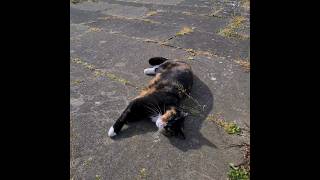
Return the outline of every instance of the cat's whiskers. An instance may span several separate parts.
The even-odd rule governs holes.
[[[157,104],[159,103],[156,104],[161,114],[162,114],[162,112],[160,106]]]
[[[153,110],[155,110],[159,113],[157,114],[161,114],[161,110],[160,112],[159,110],[154,104],[150,103],[148,104],[151,104],[155,109]]]
[[[154,114],[152,113],[157,114],[158,114],[160,113],[151,107],[146,105],[144,106],[153,112],[150,113]],[[150,111],[149,110],[149,112],[150,112]]]
[[[155,113],[154,112],[147,109],[147,111],[153,115],[153,114],[157,114]]]

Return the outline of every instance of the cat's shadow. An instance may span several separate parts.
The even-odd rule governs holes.
[[[183,151],[187,151],[193,149],[198,149],[205,145],[210,147],[217,148],[217,146],[215,145],[202,135],[200,131],[203,122],[207,117],[213,107],[214,98],[208,86],[203,82],[196,76],[194,74],[194,83],[191,94],[191,98],[187,99],[183,104],[189,107],[190,111],[188,116],[185,121],[185,126],[184,133],[186,137],[185,141],[176,137],[168,137],[171,144]],[[153,122],[146,120],[131,123],[123,128],[119,134],[113,140],[120,140],[124,138],[128,138],[133,136],[140,135],[150,132],[156,132],[157,128]],[[205,106],[200,112],[200,106]]]

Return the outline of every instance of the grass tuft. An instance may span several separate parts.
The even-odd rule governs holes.
[[[244,40],[250,38],[246,35],[244,35],[236,32],[237,29],[242,28],[243,24],[245,20],[245,18],[241,16],[235,16],[225,28],[220,30],[218,33],[220,35],[224,37],[226,37],[232,39]]]
[[[224,129],[228,134],[233,134],[240,135],[242,131],[241,130],[241,129],[237,124],[233,122],[229,122],[225,121],[221,114],[222,114],[221,112],[219,113],[217,113],[213,115],[212,114],[208,116],[206,120],[214,122]]]
[[[250,62],[245,60],[236,60],[235,63],[239,64],[245,71],[246,72],[250,72]]]
[[[138,180],[139,179],[146,179],[147,175],[146,168],[142,168],[139,172]]]
[[[181,36],[192,33],[193,31],[193,29],[189,27],[183,27],[180,31],[176,33],[177,36]]]
[[[157,11],[149,11],[146,15],[147,17],[152,16],[157,14]]]

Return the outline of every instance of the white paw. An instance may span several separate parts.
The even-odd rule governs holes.
[[[160,66],[158,65],[150,68],[148,68],[144,69],[144,74],[149,75],[155,75],[156,73],[156,69]]]
[[[164,128],[166,125],[167,124],[160,119],[162,118],[158,118],[156,122],[156,126],[160,129]]]
[[[115,136],[116,134],[114,131],[113,125],[109,130],[108,132],[108,136],[111,137]]]

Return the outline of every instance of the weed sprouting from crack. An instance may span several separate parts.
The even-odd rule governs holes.
[[[202,55],[210,57],[214,56],[216,55],[212,53],[207,51],[195,50],[190,48],[188,49],[182,49],[184,50],[190,54],[191,56]]]
[[[183,36],[187,34],[189,34],[193,32],[193,28],[192,28],[185,26],[186,27],[182,27],[182,29],[174,35],[170,37],[164,41],[161,42],[161,45],[168,45],[168,41],[177,37],[178,36]]]
[[[111,73],[105,73],[105,74],[108,78],[112,80],[117,81],[125,85],[129,84],[130,82],[122,78],[120,78],[115,75]]]
[[[77,63],[75,64],[79,64],[92,71],[95,70],[95,67],[92,65],[88,63],[83,61],[79,58],[71,58],[72,62]]]
[[[235,60],[234,62],[240,65],[245,71],[246,72],[250,72],[250,62],[246,60]]]
[[[95,180],[101,180],[101,176],[100,175],[96,175],[95,178]]]
[[[149,11],[146,15],[146,17],[149,17],[157,14],[157,11]]]
[[[193,29],[189,27],[185,26],[186,27],[183,27],[180,31],[176,33],[177,36],[181,36],[192,33],[193,31]]]
[[[192,56],[188,56],[187,60],[191,60],[189,61],[194,60],[194,57]]]
[[[250,144],[246,143],[241,143],[243,144],[237,144],[231,145],[227,148],[234,147],[244,148],[241,150],[243,153],[243,161],[235,165],[232,163],[230,163],[230,166],[231,168],[228,174],[230,178],[230,176],[245,176],[246,178],[246,174],[249,178],[250,174]]]
[[[240,127],[234,122],[229,122],[225,121],[223,117],[221,112],[218,113],[209,115],[206,120],[214,122],[221,127],[229,134],[233,134],[240,135],[241,133],[242,132]]]
[[[91,27],[90,29],[89,27],[89,32],[99,32],[103,30],[100,28],[95,27]]]
[[[78,79],[71,82],[72,85],[78,85],[82,83],[83,81],[84,83],[84,80],[80,80]]]
[[[146,179],[147,175],[147,173],[146,168],[142,168],[139,172],[138,178],[137,179],[139,180]]]
[[[85,160],[83,164],[85,167],[89,167],[91,164],[93,159],[94,158],[90,157],[86,160]]]
[[[190,48],[189,49],[185,49],[186,53],[187,52],[192,56],[196,56],[197,55],[196,51]]]

